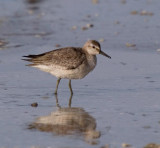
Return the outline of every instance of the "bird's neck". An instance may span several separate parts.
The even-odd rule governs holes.
[[[87,59],[88,63],[92,69],[94,69],[97,63],[97,59],[96,55],[91,55],[87,54],[86,57],[87,55]]]

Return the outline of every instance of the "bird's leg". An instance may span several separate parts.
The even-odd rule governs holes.
[[[69,106],[71,109],[72,99],[73,94],[71,94],[69,100],[68,108]]]
[[[56,105],[58,108],[62,108],[61,107],[59,104],[58,100],[58,96],[59,95],[55,94],[56,101]]]
[[[53,94],[57,94],[58,86],[60,82],[61,78],[58,78],[56,86],[55,93]]]
[[[71,83],[71,78],[69,81],[69,87],[71,94],[72,96],[73,94]]]

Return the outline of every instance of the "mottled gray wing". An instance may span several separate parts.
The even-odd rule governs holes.
[[[55,50],[38,55],[34,55],[24,56],[30,58],[25,60],[32,62],[34,64],[29,64],[29,66],[42,65],[51,65],[60,66],[64,68],[65,69],[74,69],[76,68],[84,62],[86,58],[84,52],[80,49],[82,48],[66,47],[68,48],[63,48]]]

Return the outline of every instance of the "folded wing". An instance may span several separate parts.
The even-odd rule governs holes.
[[[47,65],[45,66],[59,66],[64,69],[74,69],[81,65],[85,60],[86,59],[85,56],[84,52],[80,49],[82,48],[66,47],[68,48],[63,48],[59,49],[44,53],[37,55],[33,55],[23,56],[27,58],[28,59],[22,59],[31,62],[32,62],[32,64],[28,64],[28,66]]]

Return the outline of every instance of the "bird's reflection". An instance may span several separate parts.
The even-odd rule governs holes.
[[[79,134],[84,136],[85,140],[90,140],[95,139],[100,137],[100,132],[98,131],[96,131],[96,120],[88,113],[82,108],[78,107],[71,107],[72,99],[72,95],[71,95],[69,100],[68,107],[61,107],[58,102],[58,98],[56,94],[55,96],[56,100],[56,104],[58,108],[57,110],[50,113],[50,115],[44,116],[42,116],[36,119],[36,121],[32,124],[30,125],[30,129],[37,129],[41,131],[47,132],[51,132],[55,135],[66,135]]]

